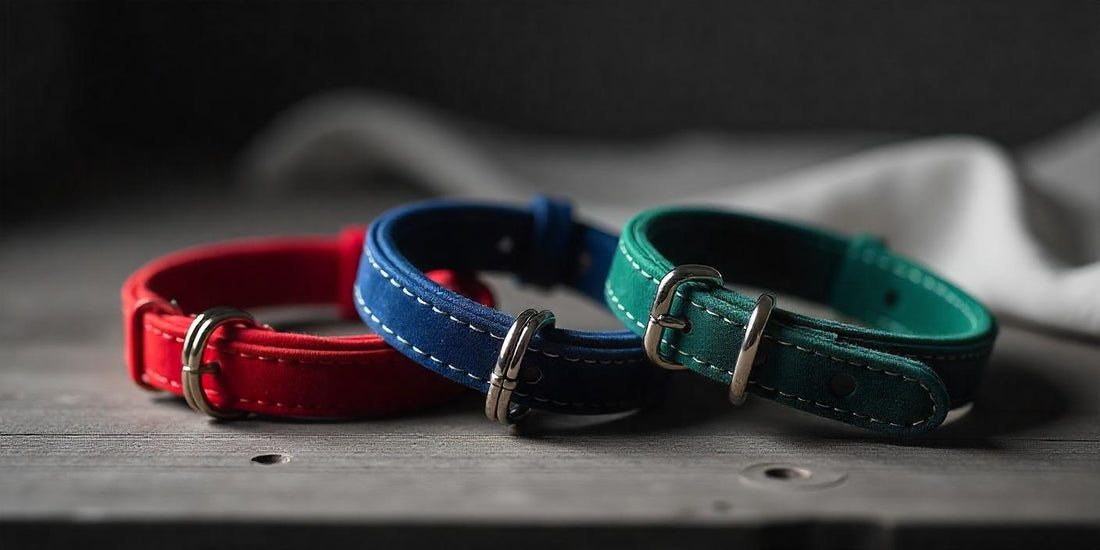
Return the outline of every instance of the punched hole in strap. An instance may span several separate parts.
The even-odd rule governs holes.
[[[519,277],[521,282],[547,288],[554,286],[574,272],[578,260],[576,252],[578,231],[573,218],[573,209],[570,203],[563,200],[540,195],[534,197],[530,203],[532,218],[532,230],[526,260]]]

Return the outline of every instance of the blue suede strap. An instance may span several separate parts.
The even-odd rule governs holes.
[[[515,320],[512,316],[481,305],[430,280],[423,272],[444,267],[457,271],[501,271],[519,274],[523,280],[542,286],[565,285],[600,303],[603,298],[603,284],[616,249],[617,237],[573,221],[569,204],[538,197],[529,209],[481,203],[430,200],[389,211],[373,223],[368,230],[354,296],[361,317],[380,336],[411,359],[455,381],[485,393],[504,337]],[[540,332],[530,344],[512,403],[549,411],[588,414],[626,410],[643,406],[659,391],[665,372],[649,365],[639,338],[629,331],[595,332],[549,328]]]
[[[548,288],[558,284],[564,274],[568,273],[574,268],[573,261],[577,258],[574,247],[577,243],[578,227],[572,219],[572,204],[544,196],[535,196],[530,203],[532,222],[531,248],[527,254],[526,266],[520,274],[520,280],[525,283]]]

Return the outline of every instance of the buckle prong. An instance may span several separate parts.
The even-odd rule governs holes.
[[[655,365],[670,370],[683,370],[687,368],[680,364],[666,360],[660,353],[660,345],[664,329],[679,330],[689,330],[690,324],[686,318],[672,316],[670,312],[673,300],[680,285],[694,281],[706,281],[721,286],[723,281],[721,273],[709,266],[694,264],[684,264],[673,268],[660,281],[650,312],[643,338],[644,348],[648,358]]]

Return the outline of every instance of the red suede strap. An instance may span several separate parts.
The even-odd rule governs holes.
[[[349,228],[336,237],[310,237],[251,240],[188,249],[154,260],[131,275],[122,288],[126,359],[133,380],[142,387],[180,394],[182,342],[195,314],[219,304],[244,309],[277,305],[337,304],[345,318],[356,318],[351,294],[365,231],[364,227]],[[356,417],[382,415],[428,407],[456,397],[463,389],[407,359],[375,335],[325,337],[229,325],[217,329],[208,343],[204,358],[221,364],[220,373],[203,375],[208,400],[217,408],[272,415],[310,417]],[[442,270],[430,274],[435,281],[491,307],[494,301],[489,289],[474,279]]]

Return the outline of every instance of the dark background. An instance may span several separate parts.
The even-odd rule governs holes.
[[[5,226],[49,209],[70,208],[148,184],[150,174],[224,171],[249,137],[282,109],[315,93],[341,87],[366,87],[400,94],[519,131],[610,138],[643,139],[683,129],[746,131],[868,130],[912,134],[969,133],[985,136],[1011,147],[1039,138],[1097,110],[1100,105],[1100,2],[948,1],[898,3],[873,1],[713,2],[672,0],[535,2],[500,0],[440,2],[408,1],[256,1],[180,2],[4,2],[2,16],[2,212]]]

